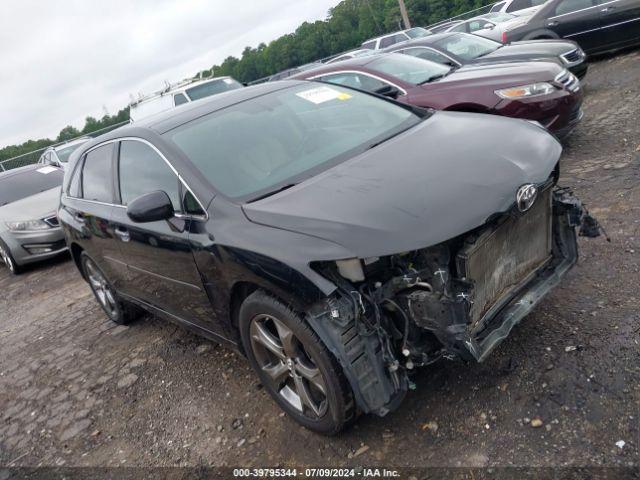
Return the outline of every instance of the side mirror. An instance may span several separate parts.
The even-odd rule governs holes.
[[[169,197],[165,191],[155,191],[138,197],[129,203],[127,210],[127,214],[130,219],[137,223],[146,223],[164,220],[168,220],[174,217],[175,213],[173,206]]]
[[[493,24],[488,24],[483,28],[490,30],[496,29],[494,28],[497,27]]]
[[[391,98],[395,99],[399,96],[401,92],[400,91],[397,87],[389,85],[380,88],[374,91],[374,93]]]

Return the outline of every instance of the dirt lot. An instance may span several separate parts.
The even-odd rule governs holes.
[[[580,239],[582,259],[563,284],[521,324],[491,358],[482,364],[439,363],[417,374],[417,390],[410,393],[400,410],[384,418],[365,417],[349,432],[332,439],[315,436],[283,416],[258,383],[243,358],[171,324],[149,317],[124,328],[109,323],[67,257],[36,267],[16,279],[0,267],[0,465],[138,466],[209,465],[255,466],[296,465],[466,466],[639,466],[640,426],[640,50],[593,62],[585,84],[585,119],[569,140],[565,149],[562,184],[571,186],[607,228],[612,243],[599,239]]]

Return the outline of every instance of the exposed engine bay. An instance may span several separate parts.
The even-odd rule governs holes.
[[[313,266],[338,287],[333,294],[313,306],[308,313],[309,322],[341,363],[354,391],[361,411],[385,415],[401,402],[407,390],[413,388],[410,374],[415,368],[430,364],[444,358],[481,362],[561,279],[577,260],[576,226],[584,236],[599,236],[600,227],[568,189],[554,188],[550,183],[541,187],[537,200],[531,208],[522,213],[515,204],[509,212],[493,216],[481,227],[432,247],[380,258],[355,259]]]

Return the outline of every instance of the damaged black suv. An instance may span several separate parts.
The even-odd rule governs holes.
[[[291,417],[313,430],[327,434],[338,432],[361,412],[384,415],[399,405],[409,387],[411,370],[442,358],[482,361],[573,265],[577,259],[576,228],[589,219],[578,200],[556,186],[561,145],[536,124],[494,116],[421,110],[351,89],[308,82],[286,81],[247,88],[183,106],[95,139],[77,150],[65,177],[59,215],[73,258],[106,314],[116,323],[128,323],[144,310],[184,325],[205,336],[242,350],[270,394]]]

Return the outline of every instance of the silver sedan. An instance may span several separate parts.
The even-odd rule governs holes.
[[[52,166],[32,165],[0,173],[0,258],[13,274],[18,274],[24,265],[49,258],[59,254],[67,249],[63,232],[58,223],[56,212],[59,203],[60,191],[64,175],[62,170]]]

